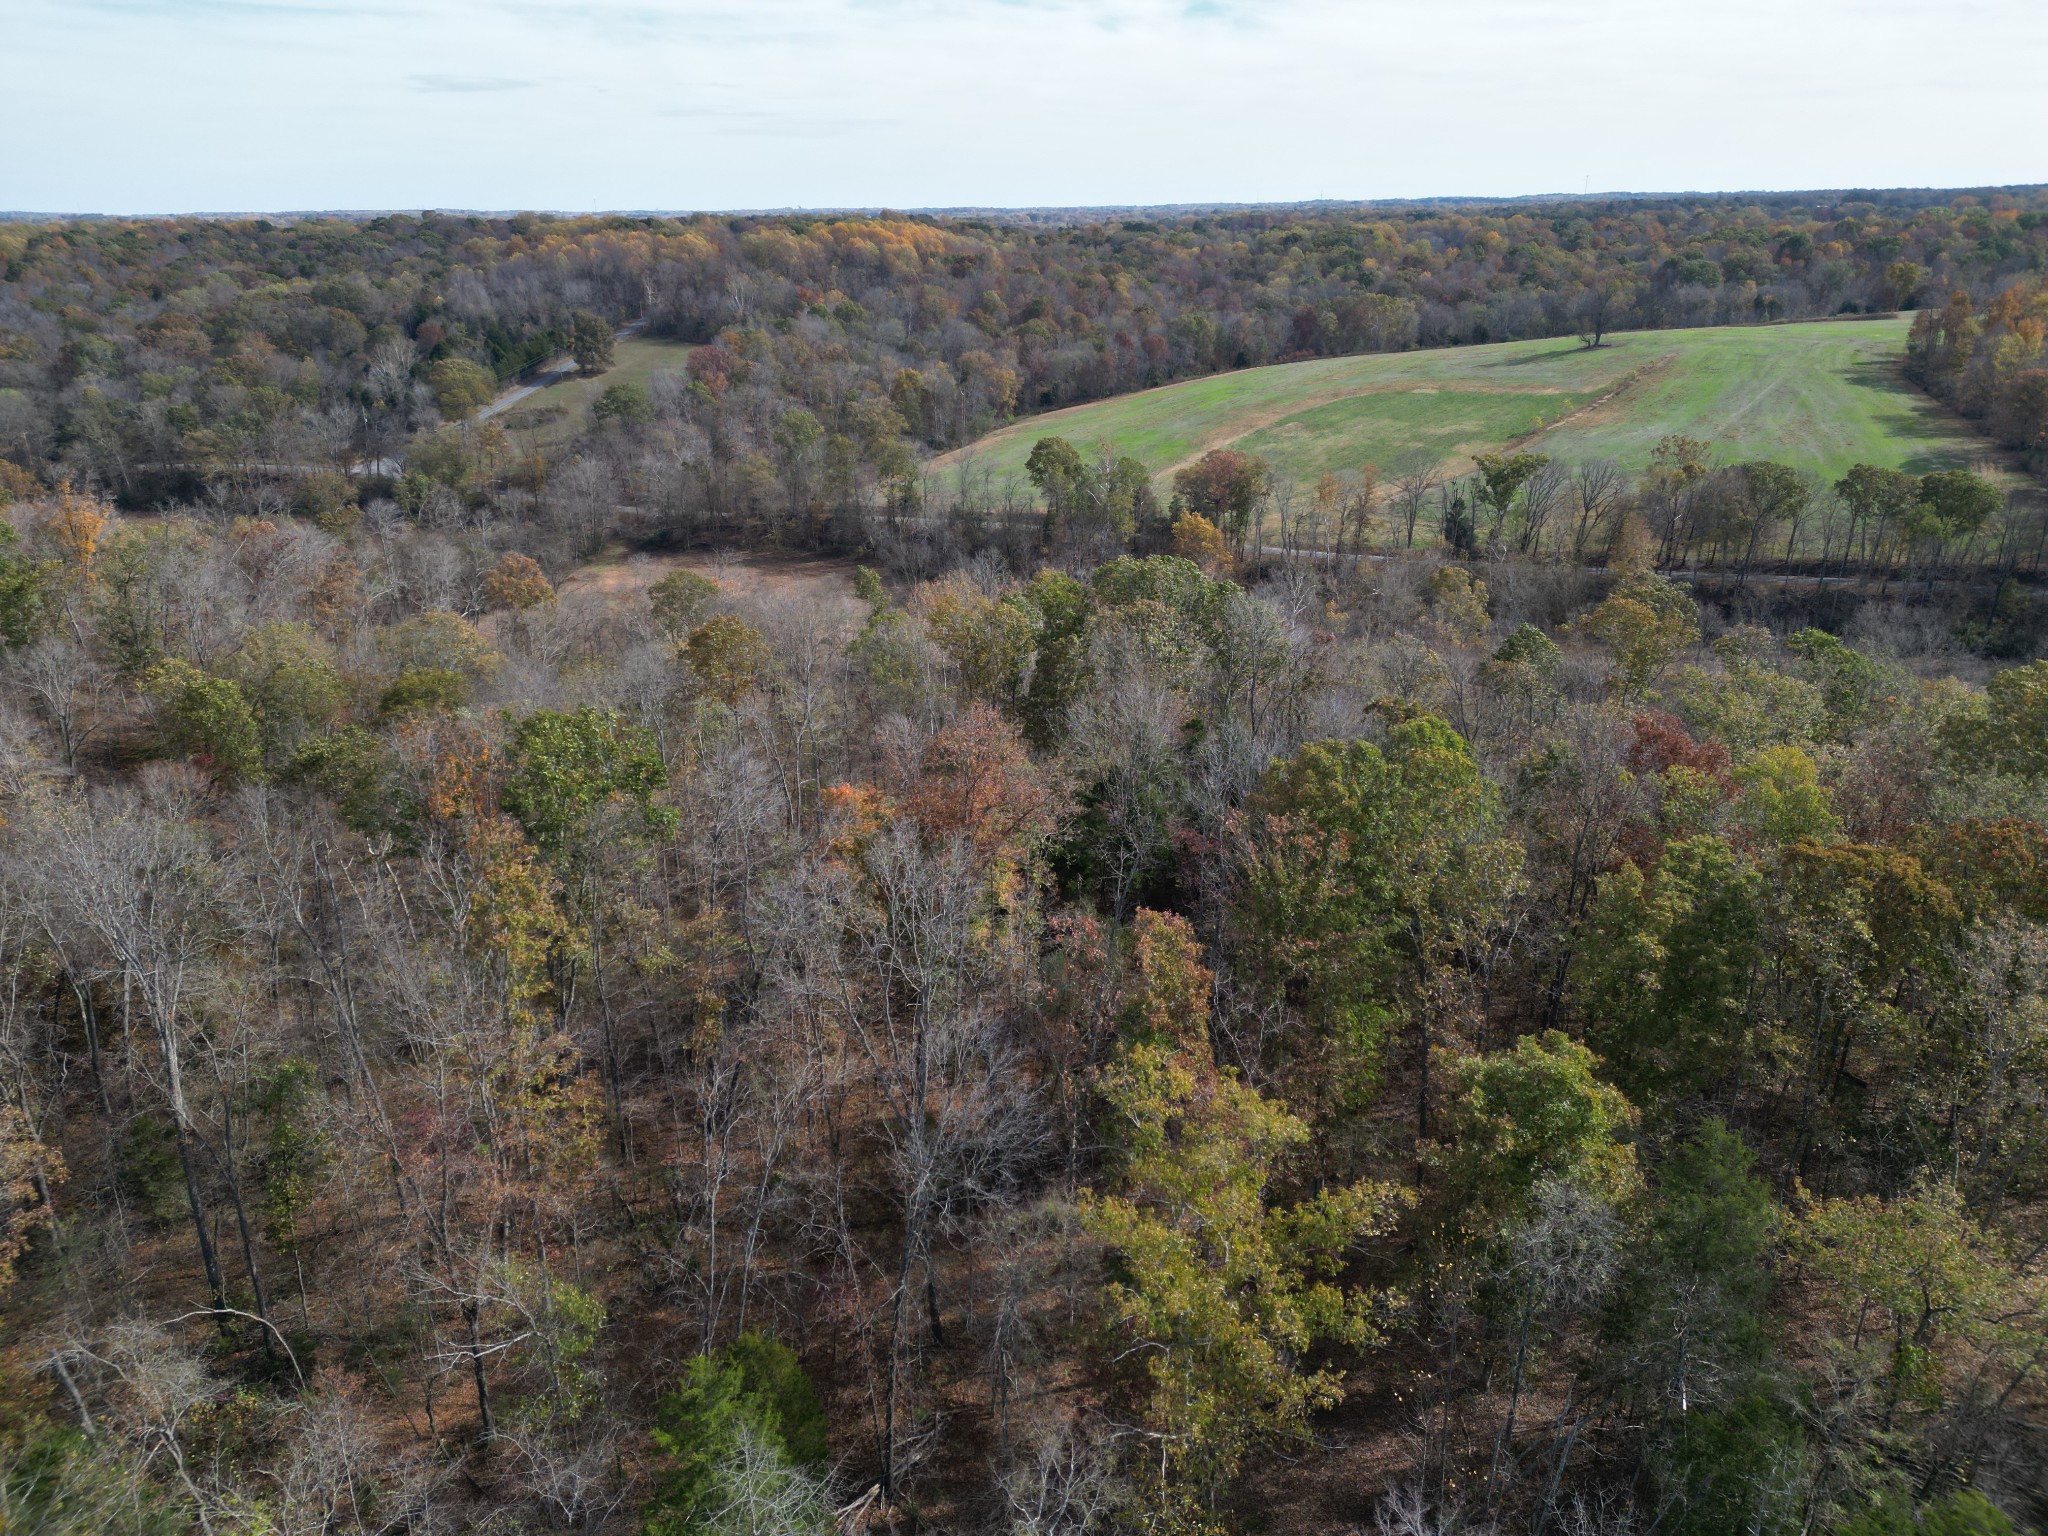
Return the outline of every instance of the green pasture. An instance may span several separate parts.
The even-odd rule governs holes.
[[[1619,334],[1595,351],[1567,339],[1318,360],[1224,374],[1029,418],[948,456],[940,466],[1022,486],[1023,463],[1039,437],[1059,434],[1085,450],[1106,442],[1162,477],[1212,447],[1260,453],[1282,475],[1302,482],[1372,463],[1387,473],[1425,458],[1454,473],[1468,467],[1472,454],[1513,445],[1573,460],[1606,457],[1639,470],[1660,438],[1678,432],[1705,440],[1727,461],[1769,457],[1832,480],[1857,461],[1921,471],[1967,464],[1985,456],[1984,441],[1905,382],[1897,373],[1908,321],[1891,318]]]
[[[595,377],[573,377],[545,387],[496,419],[500,425],[523,440],[554,442],[571,436],[587,426],[589,409],[605,389],[622,381],[646,386],[656,373],[682,371],[690,344],[675,341],[634,336],[615,343],[614,367]]]

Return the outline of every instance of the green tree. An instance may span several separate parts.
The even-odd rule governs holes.
[[[1422,716],[1394,727],[1383,748],[1361,741],[1311,743],[1269,769],[1246,807],[1248,839],[1235,901],[1243,957],[1301,1009],[1325,1048],[1306,1059],[1304,1092],[1333,1110],[1357,1110],[1376,1082],[1386,1027],[1405,1010],[1413,1018],[1425,1058],[1429,1047],[1427,984],[1435,968],[1449,965],[1499,918],[1520,877],[1521,845],[1503,831],[1496,797],[1463,738],[1435,717]],[[1427,1137],[1427,1070],[1420,1088],[1417,1135]]]
[[[1742,788],[1737,814],[1765,846],[1781,846],[1803,839],[1819,842],[1833,841],[1839,834],[1839,824],[1813,758],[1796,746],[1782,745],[1762,748],[1735,775]]]
[[[591,408],[593,419],[602,424],[626,427],[647,425],[654,419],[654,404],[646,388],[637,382],[623,381],[607,385]]]
[[[1806,1522],[1810,1451],[1801,1421],[1787,1406],[1768,1394],[1758,1393],[1728,1405],[1684,1414],[1671,1428],[1667,1442],[1654,1451],[1652,1469],[1669,1514],[1659,1525],[1687,1536],[1722,1536],[1735,1531],[1745,1536],[1791,1536],[1811,1528]]]
[[[1540,718],[1553,716],[1563,697],[1557,685],[1563,660],[1561,649],[1537,625],[1523,624],[1479,668],[1479,679],[1490,694],[1509,707],[1524,729],[1533,729]]]
[[[1472,644],[1484,636],[1491,622],[1489,591],[1485,582],[1458,565],[1446,565],[1431,573],[1424,585],[1424,597],[1432,623],[1452,645]]]
[[[947,590],[932,598],[926,605],[925,624],[929,637],[953,664],[960,689],[968,699],[990,703],[1015,720],[1024,717],[1043,617],[1030,602],[1013,598],[995,599],[967,590]]]
[[[765,638],[757,629],[732,614],[716,614],[691,631],[678,650],[703,692],[734,709],[741,699],[767,680],[773,669],[773,654]]]
[[[1946,981],[1960,935],[1961,913],[1953,895],[1910,854],[1884,846],[1797,841],[1776,851],[1769,895],[1768,964],[1778,1057],[1797,1074],[1798,1119],[1789,1161],[1803,1175],[1817,1150],[1837,1151],[1879,1132],[1868,1120],[1864,1081],[1889,1075],[1896,1065],[1896,1039],[1919,1028],[1908,1009],[1916,994]]]
[[[1890,1432],[1905,1415],[1941,1409],[1953,1384],[1985,1370],[2002,1354],[2015,1362],[2041,1345],[2043,1321],[2039,1284],[2019,1277],[2002,1261],[1995,1239],[1968,1214],[1954,1186],[1933,1182],[1891,1202],[1871,1196],[1812,1200],[1791,1229],[1793,1251],[1815,1280],[1851,1370],[1878,1384],[1875,1427]]]
[[[824,1410],[794,1354],[776,1340],[748,1332],[719,1351],[692,1359],[680,1384],[657,1403],[652,1439],[661,1460],[654,1474],[654,1491],[643,1509],[643,1530],[650,1536],[692,1536],[724,1526],[721,1514],[739,1504],[793,1500],[804,1513],[793,1529],[829,1530],[831,1520],[803,1475],[821,1469],[827,1456]]]
[[[1633,1194],[1638,1181],[1634,1149],[1628,1139],[1639,1117],[1622,1093],[1598,1077],[1596,1057],[1586,1048],[1555,1030],[1520,1039],[1512,1049],[1452,1061],[1448,1071],[1449,1104],[1434,1160],[1442,1177],[1441,1204],[1449,1232],[1466,1240],[1487,1240],[1506,1223],[1526,1219],[1539,1186],[1562,1182],[1601,1194],[1617,1203]]]
[[[1212,637],[1232,597],[1242,590],[1232,582],[1210,578],[1196,561],[1177,555],[1155,555],[1142,558],[1122,556],[1098,566],[1089,579],[1098,604],[1108,610],[1126,609],[1142,602],[1155,603],[1202,638]]]
[[[29,644],[43,628],[48,618],[48,603],[58,568],[54,562],[36,562],[18,554],[18,537],[11,525],[0,521],[0,646],[17,647]]]
[[[1732,1407],[1750,1399],[1761,1389],[1772,1342],[1767,1308],[1774,1282],[1773,1264],[1782,1218],[1766,1184],[1755,1175],[1753,1154],[1722,1120],[1710,1118],[1657,1169],[1655,1200],[1612,1309],[1608,1328],[1626,1384],[1655,1435],[1669,1436],[1688,1414]]]
[[[1806,679],[1820,689],[1825,711],[1820,730],[1821,738],[1832,743],[1846,741],[1854,731],[1869,723],[1877,715],[1888,678],[1875,661],[1823,630],[1808,628],[1788,636],[1785,647],[1801,660]]]
[[[512,1312],[519,1323],[514,1348],[507,1351],[515,1395],[506,1419],[529,1437],[558,1446],[575,1446],[597,1420],[602,1400],[602,1363],[596,1347],[607,1316],[602,1304],[588,1289],[567,1283],[542,1268],[517,1259],[497,1258],[484,1265],[484,1286],[494,1303]]]
[[[314,1072],[306,1062],[294,1059],[282,1063],[256,1084],[252,1107],[263,1132],[258,1171],[265,1238],[273,1249],[293,1260],[303,1312],[310,1312],[301,1227],[312,1207],[318,1176],[330,1164],[331,1150],[317,1122]]]
[[[1134,1008],[1134,1029],[1101,1079],[1121,1173],[1116,1192],[1083,1196],[1083,1227],[1117,1256],[1103,1299],[1118,1355],[1138,1361],[1140,1409],[1159,1450],[1140,1465],[1159,1490],[1159,1515],[1170,1523],[1210,1500],[1257,1444],[1300,1442],[1311,1412],[1342,1400],[1341,1372],[1334,1364],[1310,1365],[1307,1356],[1317,1345],[1367,1346],[1379,1339],[1375,1296],[1334,1282],[1354,1244],[1387,1228],[1401,1201],[1390,1186],[1364,1183],[1332,1188],[1290,1207],[1270,1205],[1270,1189],[1283,1159],[1308,1139],[1307,1126],[1215,1063],[1201,994],[1179,985],[1170,1009]],[[1194,936],[1177,916],[1140,914],[1141,946],[1164,981],[1198,967]]]
[[[383,741],[362,726],[352,725],[301,741],[280,774],[286,783],[312,785],[331,800],[344,823],[364,833],[391,828],[402,817],[403,809],[394,803],[391,756]]]
[[[0,1530],[25,1536],[170,1536],[193,1529],[190,1514],[154,1488],[144,1472],[104,1436],[87,1437],[20,1414],[18,1409],[0,1429]],[[9,1396],[19,1404],[29,1395],[11,1382]]]
[[[501,796],[503,807],[521,823],[536,846],[555,860],[571,856],[588,836],[598,815],[609,805],[626,810],[640,835],[656,835],[673,827],[675,813],[653,807],[651,798],[666,786],[666,774],[654,740],[643,728],[625,723],[615,712],[585,707],[571,713],[540,709],[519,722],[511,735],[510,765]]]
[[[1733,473],[1738,490],[1739,523],[1732,532],[1742,541],[1739,569],[1745,577],[1761,545],[1774,530],[1784,528],[1787,532],[1787,553],[1788,559],[1798,528],[1815,490],[1804,475],[1789,466],[1771,461],[1755,461],[1737,465]]]
[[[227,781],[260,777],[263,757],[263,727],[240,686],[230,679],[209,675],[182,659],[168,658],[155,664],[143,678],[144,691],[155,702],[160,735],[170,750],[198,761],[218,778]]]
[[[1857,464],[1835,482],[1834,491],[1851,515],[1844,548],[1861,547],[1872,564],[1884,555],[1892,535],[1906,523],[1912,513],[1918,490],[1918,479],[1904,471]]]
[[[1762,952],[1763,876],[1721,838],[1703,834],[1668,842],[1650,873],[1627,861],[1603,881],[1588,925],[1579,1002],[1589,1020],[1588,1039],[1602,1052],[1623,1088],[1645,1107],[1674,1107],[1728,1082],[1749,1054],[1748,1030]]]
[[[576,310],[570,317],[569,344],[577,369],[584,374],[599,374],[613,366],[615,341],[613,327],[601,317],[587,310]]]
[[[386,721],[412,714],[444,712],[451,713],[460,710],[469,698],[471,682],[462,673],[446,667],[411,667],[399,673],[379,695],[378,712]]]
[[[1508,455],[1486,451],[1475,456],[1474,462],[1477,478],[1475,489],[1476,499],[1491,512],[1493,521],[1489,536],[1497,541],[1523,488],[1551,462],[1548,456],[1528,453]]]
[[[1989,682],[1981,709],[1958,713],[1942,726],[1942,742],[1951,757],[1965,767],[1984,767],[2033,780],[2048,774],[2048,659],[2000,671]]]
[[[1126,544],[1135,536],[1154,547],[1167,531],[1166,514],[1154,490],[1150,472],[1140,460],[1126,456],[1117,456],[1106,450],[1096,472],[1096,491],[1100,507],[1098,537],[1102,545],[1114,546]]]
[[[1270,489],[1270,471],[1264,459],[1229,449],[1213,449],[1175,474],[1173,486],[1180,509],[1203,517],[1221,529],[1233,546],[1241,551],[1256,533],[1255,515]]]
[[[1578,631],[1608,646],[1615,654],[1624,692],[1633,697],[1645,692],[1677,654],[1698,641],[1700,634],[1697,604],[1676,584],[1647,571],[1625,578],[1596,608],[1575,623]]]
[[[1158,522],[1159,510],[1145,466],[1132,458],[1119,458],[1106,446],[1092,467],[1066,439],[1050,437],[1037,440],[1026,462],[1026,474],[1046,505],[1046,543],[1055,545],[1070,541],[1099,556],[1126,546],[1141,524],[1150,527]]]
[[[2004,500],[1996,487],[1979,475],[1966,469],[1931,472],[1920,479],[1914,499],[1918,515],[1916,531],[1940,550],[1977,533],[1998,511]]]
[[[1088,474],[1086,463],[1079,451],[1064,439],[1054,436],[1036,440],[1026,462],[1026,475],[1045,503],[1050,541],[1056,528],[1070,516],[1084,492]]]
[[[1034,747],[1052,748],[1065,736],[1067,713],[1089,679],[1088,646],[1093,605],[1089,588],[1063,572],[1045,571],[1036,576],[1015,598],[1035,615],[1033,653],[1028,684],[1018,707],[1019,724]]]
[[[1501,666],[1526,667],[1533,676],[1549,682],[1555,679],[1562,665],[1562,651],[1536,624],[1524,623],[1497,648],[1491,660]]]
[[[1854,1515],[1836,1528],[1837,1536],[2018,1536],[2011,1519],[1975,1489],[1959,1489],[1941,1498],[1916,1505],[1900,1494],[1884,1500],[1873,1508]]]
[[[503,658],[473,624],[455,613],[444,610],[431,610],[378,631],[376,643],[380,658],[395,675],[412,670],[451,669],[461,674],[471,686],[484,682],[496,671]]]
[[[346,535],[360,521],[361,513],[356,486],[348,477],[336,471],[319,471],[301,476],[294,491],[292,507],[294,514],[308,519],[325,532],[339,536]]]
[[[331,649],[307,624],[289,621],[266,624],[249,632],[223,668],[239,685],[259,717],[266,758],[273,763],[282,761],[304,738],[327,728],[340,718],[348,703],[348,685],[334,661]]]
[[[672,639],[680,641],[701,623],[710,606],[719,596],[721,590],[716,582],[693,571],[678,568],[651,585],[648,591],[649,602],[657,625]]]
[[[461,358],[444,358],[433,363],[427,372],[427,383],[442,414],[450,420],[463,420],[492,401],[497,391],[496,379],[492,372],[472,360]]]

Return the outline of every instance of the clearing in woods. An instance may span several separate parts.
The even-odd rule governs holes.
[[[831,618],[851,621],[867,611],[853,594],[853,559],[772,552],[733,552],[642,553],[613,548],[564,577],[557,590],[565,614],[617,611],[645,601],[648,588],[673,571],[685,568],[718,582],[726,599],[744,605],[773,604],[785,598],[799,597],[821,605]]]
[[[635,335],[615,342],[614,366],[602,374],[589,377],[574,376],[546,386],[495,418],[522,447],[552,445],[572,438],[588,424],[588,410],[606,388],[617,383],[635,383],[645,388],[656,373],[682,371],[691,345],[683,342]]]
[[[1261,454],[1279,475],[1303,483],[1372,463],[1387,473],[1426,459],[1456,473],[1469,467],[1472,454],[1512,446],[1574,460],[1608,458],[1639,471],[1660,438],[1678,432],[1707,441],[1727,461],[1772,458],[1831,481],[1858,461],[1923,472],[1992,458],[1988,443],[1905,381],[1897,370],[1910,320],[1887,318],[1615,334],[1595,351],[1570,338],[1308,361],[1217,375],[1024,419],[938,461],[941,469],[1024,490],[1023,465],[1038,438],[1061,435],[1086,452],[1108,443],[1162,477],[1214,447]]]

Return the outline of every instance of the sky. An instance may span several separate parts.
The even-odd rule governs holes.
[[[1068,0],[0,0],[0,209],[92,213],[422,208],[559,210],[1081,206],[1594,192],[1982,185],[2048,181],[2048,13],[2044,0]]]

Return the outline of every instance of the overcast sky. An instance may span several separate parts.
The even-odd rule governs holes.
[[[2048,4],[2041,0],[1021,0],[0,0],[0,208],[85,212],[409,208],[564,209],[1123,204],[1593,191],[1985,184],[2048,181]]]

